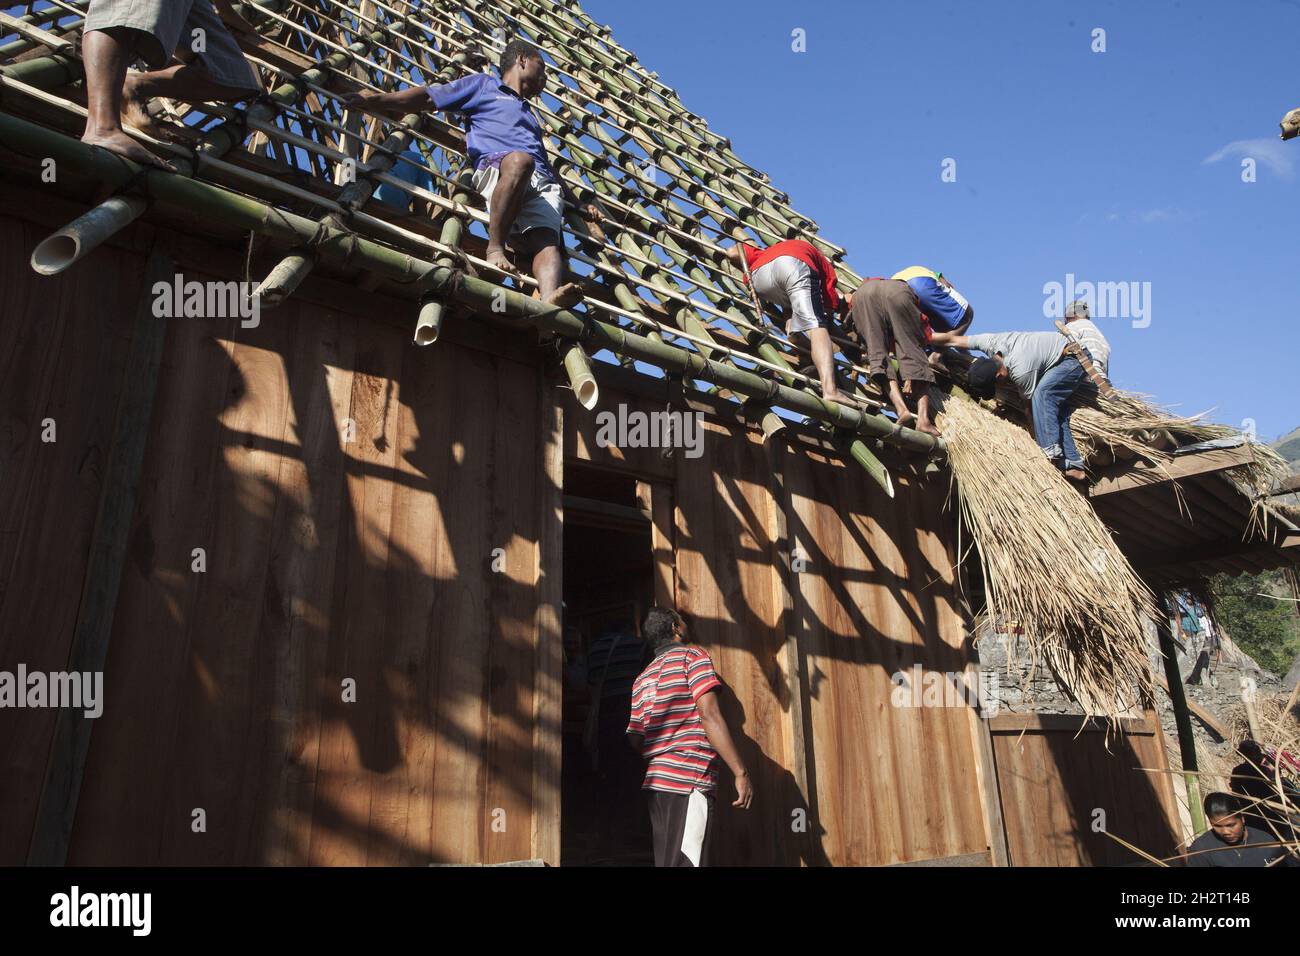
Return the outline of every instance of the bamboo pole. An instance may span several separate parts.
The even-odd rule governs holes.
[[[598,403],[598,386],[588,358],[580,344],[573,340],[563,340],[560,344],[560,352],[562,363],[579,404],[585,409],[590,410]]]
[[[159,170],[147,173],[150,197],[189,209],[197,215],[296,246],[315,238],[317,254],[327,260],[363,269],[399,284],[399,289],[414,298],[428,292],[492,315],[494,301],[503,301],[507,315],[528,319],[541,330],[576,339],[586,337],[594,351],[604,349],[771,403],[828,424],[916,452],[941,457],[945,452],[944,441],[911,429],[899,429],[889,418],[822,401],[810,394],[641,335],[546,304],[519,293],[346,232],[321,228],[315,221],[213,185]],[[101,179],[107,185],[120,187],[137,172],[138,167],[58,133],[10,115],[0,113],[0,135],[14,151],[33,157],[52,157],[65,168]]]
[[[32,268],[40,274],[49,276],[59,274],[82,259],[98,246],[142,215],[149,205],[145,199],[135,196],[112,196],[36,245],[31,258]],[[176,162],[177,175],[192,176],[200,158],[220,157],[243,142],[245,123],[265,123],[275,116],[278,104],[294,102],[304,89],[301,83],[285,83],[248,109],[246,117],[227,120],[204,135],[194,151],[194,159],[183,158]],[[320,66],[303,74],[302,80],[310,82],[326,78],[329,66],[346,64],[351,58],[351,53],[336,53],[327,58]],[[147,169],[142,175],[146,184],[164,171]],[[122,169],[133,169],[135,165],[122,158],[112,156]],[[128,175],[119,185],[124,185],[131,179]]]
[[[1174,713],[1189,810],[1194,832],[1199,834],[1206,829],[1198,782],[1199,768],[1195,745],[1195,739],[1184,686],[1177,662],[1176,650],[1170,629],[1171,612],[1166,593],[1153,588],[1160,617],[1156,624],[1160,650],[1163,660],[1170,701]]]

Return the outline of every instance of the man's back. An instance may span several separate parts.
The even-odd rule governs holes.
[[[466,140],[467,151],[472,165],[476,168],[483,159],[490,159],[512,151],[528,152],[543,170],[550,169],[542,138],[542,130],[538,119],[527,102],[498,78],[490,74],[473,74],[442,85],[429,87],[428,94],[437,110],[461,113],[469,118],[469,127]]]
[[[688,793],[693,789],[711,789],[717,785],[717,773],[710,768],[717,752],[709,742],[696,703],[704,694],[721,686],[707,652],[696,646],[677,644],[658,654],[635,681],[632,698],[632,712],[627,733],[643,735],[642,755],[650,761],[642,788],[675,793]]]
[[[1059,359],[1067,343],[1067,339],[1058,332],[1031,332],[986,333],[967,336],[970,346],[991,355],[1000,353],[1012,381],[1026,399],[1032,399],[1043,374]]]

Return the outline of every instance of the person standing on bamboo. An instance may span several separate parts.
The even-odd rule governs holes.
[[[158,133],[146,110],[153,97],[167,97],[187,102],[238,101],[261,92],[259,79],[223,22],[240,32],[256,36],[255,29],[234,10],[229,0],[92,0],[87,11],[82,41],[88,121],[81,141],[142,164],[174,172],[174,166],[132,139],[123,129],[123,120],[140,129]],[[148,72],[127,74],[129,64],[138,58],[154,69]]]
[[[396,92],[351,94],[342,98],[346,105],[397,118],[427,109],[431,102],[435,111],[460,114],[468,120],[466,143],[469,160],[474,169],[473,185],[487,203],[489,218],[486,260],[494,267],[512,275],[518,273],[505,248],[510,239],[518,252],[530,260],[542,300],[564,308],[582,299],[578,285],[564,282],[566,263],[562,238],[564,202],[563,188],[547,157],[540,123],[528,102],[542,92],[548,70],[539,50],[527,41],[513,40],[506,47],[499,62],[500,77],[476,73],[439,86],[415,87]]]
[[[1072,481],[1086,482],[1087,476],[1071,431],[1069,418],[1074,405],[1098,393],[1079,360],[1066,351],[1071,341],[1057,331],[963,335],[937,332],[931,337],[934,345],[984,351],[988,357],[975,360],[968,371],[968,383],[971,393],[980,398],[991,398],[999,382],[1011,383],[1031,405],[1035,438],[1047,457]],[[1071,338],[1085,351],[1104,376],[1108,372],[1110,345],[1090,318],[1086,302],[1072,301],[1065,311],[1065,326]]]
[[[781,306],[787,313],[786,333],[790,335],[806,335],[819,377],[823,398],[828,401],[841,401],[834,374],[834,349],[830,336],[834,316],[844,314],[845,306],[838,293],[834,267],[816,247],[805,240],[784,240],[762,251],[749,243],[740,243],[725,250],[726,257],[735,266],[752,275],[754,290],[761,300]]]

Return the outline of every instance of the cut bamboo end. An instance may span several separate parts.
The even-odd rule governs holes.
[[[312,270],[314,262],[311,256],[303,252],[294,251],[287,254],[272,270],[252,294],[260,299],[263,308],[273,308],[283,303],[296,289]]]
[[[136,197],[114,196],[93,208],[38,244],[32,254],[30,262],[32,269],[40,275],[51,276],[63,272],[144,213],[148,206],[147,200]]]
[[[414,333],[414,344],[421,346],[432,345],[437,341],[445,315],[446,307],[444,303],[433,299],[425,299],[421,304]]]
[[[895,488],[891,476],[881,461],[867,446],[861,439],[839,439],[840,448],[845,452],[865,470],[890,499],[895,498]]]
[[[768,411],[762,418],[762,439],[765,444],[781,433],[786,427],[786,421],[774,412]]]
[[[563,362],[565,370],[578,401],[585,409],[590,410],[598,403],[599,391],[589,359],[581,347],[575,341],[563,344]]]

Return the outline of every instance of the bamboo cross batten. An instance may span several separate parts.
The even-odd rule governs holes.
[[[606,219],[588,228],[568,205],[565,232],[587,293],[581,311],[536,309],[518,290],[505,290],[508,312],[559,338],[559,357],[575,388],[586,382],[590,355],[606,349],[623,361],[642,361],[746,400],[750,411],[776,406],[826,424],[836,444],[886,488],[887,477],[864,439],[942,456],[944,443],[899,427],[883,415],[861,368],[836,356],[836,370],[848,380],[845,405],[821,400],[816,379],[802,373],[808,353],[769,324],[760,306],[750,309],[722,256],[723,242],[740,236],[763,244],[797,236],[821,247],[850,288],[861,280],[842,260],[845,251],[816,235],[816,224],[793,210],[764,174],[740,162],[727,139],[715,133],[571,0],[472,0],[429,7],[402,0],[249,0],[240,10],[285,49],[277,54],[264,39],[251,58],[260,70],[282,76],[295,57],[317,62],[246,108],[187,104],[185,122],[211,123],[193,150],[148,141],[175,155],[191,187],[181,186],[174,175],[142,171],[114,158],[68,160],[114,187],[138,186],[93,210],[82,238],[101,242],[147,209],[151,198],[175,204],[203,197],[212,217],[269,236],[289,249],[259,288],[269,305],[291,292],[318,260],[371,270],[419,301],[416,341],[435,341],[449,305],[483,308],[482,280],[462,274],[470,263],[489,278],[501,275],[476,257],[469,226],[488,219],[465,182],[463,133],[438,117],[409,117],[384,131],[373,122],[336,121],[341,90],[445,82],[473,69],[474,56],[495,58],[512,34],[535,42],[550,59],[550,77],[537,109],[554,166],[579,206],[596,202]],[[1,65],[7,91],[57,90],[80,80],[80,63],[67,47],[85,3],[59,0],[61,12],[32,22],[58,26],[31,43],[45,43],[47,55]],[[372,152],[342,191],[319,194],[249,169],[238,161],[240,148],[250,131],[272,162],[324,175],[355,148]],[[380,182],[432,205],[436,231],[414,232],[384,208],[367,208]],[[414,144],[435,186],[426,190],[391,173],[397,157]],[[314,219],[277,207],[310,202]],[[242,196],[210,181],[213,175],[248,189]]]

